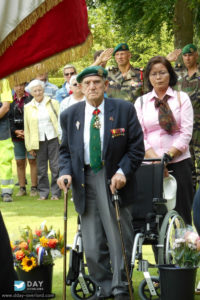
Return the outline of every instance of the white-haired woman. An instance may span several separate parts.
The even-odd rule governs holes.
[[[63,99],[63,100],[60,104],[59,124],[59,134],[61,138],[62,132],[60,124],[60,114],[66,109],[72,105],[77,103],[80,101],[84,101],[85,99],[85,97],[81,90],[80,86],[76,79],[77,75],[73,75],[70,79],[70,89],[72,92],[73,93],[69,96]]]
[[[51,176],[51,200],[58,200],[60,196],[60,190],[56,182],[59,174],[58,161],[59,142],[58,137],[58,119],[59,105],[58,101],[54,100],[49,97],[44,95],[44,82],[37,80],[32,80],[26,88],[26,90],[30,92],[33,97],[32,101],[24,106],[24,125],[25,143],[27,151],[29,151],[31,155],[36,156],[37,163],[38,177],[38,190],[40,197],[38,200],[45,200],[48,198],[50,190],[49,186],[48,171],[48,161],[50,166]]]

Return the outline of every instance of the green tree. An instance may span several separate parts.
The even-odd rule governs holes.
[[[152,34],[148,36],[145,33],[137,31],[135,33],[131,30],[130,26],[123,26],[116,22],[114,11],[112,5],[106,2],[107,4],[94,2],[90,1],[88,12],[89,18],[89,23],[91,27],[91,31],[93,35],[93,40],[94,42],[91,51],[93,54],[96,50],[103,49],[113,47],[122,42],[126,42],[129,46],[132,54],[132,64],[136,67],[144,67],[150,58],[155,55],[166,55],[173,50],[173,43],[171,37],[168,36],[168,29],[166,23],[163,24],[162,28],[160,28],[161,35],[156,34]],[[108,66],[116,64],[113,58],[112,60],[108,62]],[[92,62],[92,56],[91,59]]]
[[[115,24],[120,25],[122,32],[126,33],[127,37],[138,34],[143,34],[146,36],[157,36],[157,39],[161,39],[162,31],[163,26],[167,26],[168,35],[169,39],[174,37],[174,43],[175,47],[181,47],[190,42],[195,42],[199,33],[200,17],[200,0],[134,0],[97,0],[95,1],[89,0],[87,5],[94,7],[95,4],[97,6],[102,3],[111,10],[114,17]]]

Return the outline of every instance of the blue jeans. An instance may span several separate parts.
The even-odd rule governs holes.
[[[14,147],[14,152],[16,161],[17,160],[21,160],[26,158],[27,157],[29,159],[35,159],[35,157],[34,157],[28,152],[27,151],[25,147],[25,143],[23,139],[22,141],[13,141]]]

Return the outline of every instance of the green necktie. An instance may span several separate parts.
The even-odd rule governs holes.
[[[98,114],[100,113],[100,110],[99,109],[95,109],[93,112],[93,116],[91,120],[90,127],[90,141],[89,145],[90,153],[90,165],[94,173],[96,173],[102,168],[101,153],[101,149],[100,132],[100,128],[101,126]]]

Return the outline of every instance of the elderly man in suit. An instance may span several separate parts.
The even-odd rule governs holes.
[[[135,173],[144,157],[143,133],[137,118],[135,110],[132,104],[123,100],[104,98],[104,93],[108,85],[107,76],[107,71],[100,66],[86,68],[77,76],[77,80],[80,84],[82,91],[86,97],[86,101],[73,105],[61,114],[61,124],[63,135],[60,150],[60,176],[58,180],[58,186],[65,191],[64,178],[68,180],[68,188],[72,183],[73,198],[76,209],[81,217],[81,224],[84,248],[88,267],[91,278],[99,287],[96,299],[102,299],[112,296],[117,300],[124,300],[129,299],[127,282],[120,240],[114,206],[111,199],[117,189],[121,198],[121,205],[120,210],[124,241],[129,265],[130,263],[133,240],[133,230],[130,210],[136,194]]]

